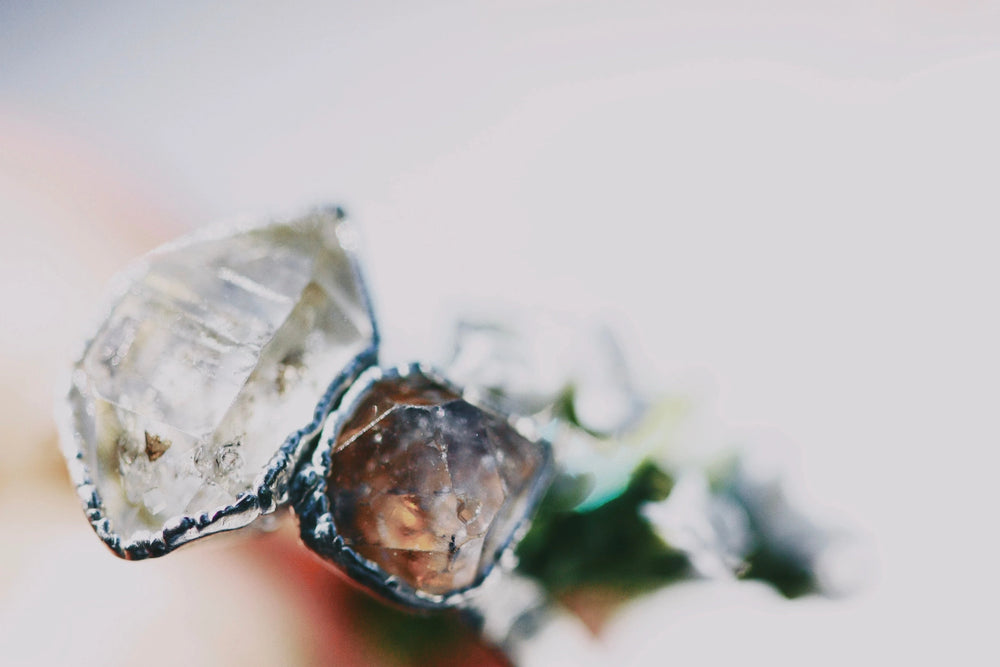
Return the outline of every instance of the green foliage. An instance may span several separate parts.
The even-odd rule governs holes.
[[[628,486],[621,495],[600,506],[585,512],[576,512],[572,509],[586,493],[586,480],[562,477],[555,482],[544,499],[528,534],[518,547],[519,571],[540,581],[550,592],[555,594],[591,585],[619,587],[625,593],[648,591],[684,576],[688,570],[687,557],[664,543],[640,512],[642,504],[667,498],[673,483],[668,475],[651,463],[645,463],[635,470]]]

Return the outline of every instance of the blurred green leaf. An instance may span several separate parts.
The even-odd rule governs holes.
[[[621,495],[598,507],[585,512],[576,512],[572,509],[585,490],[582,479],[563,478],[556,481],[543,501],[528,534],[518,547],[519,571],[537,579],[553,594],[593,585],[618,587],[625,593],[638,593],[658,587],[684,576],[688,571],[688,561],[684,554],[669,547],[656,533],[640,512],[642,504],[667,498],[673,483],[669,476],[652,463],[644,463],[636,469],[627,487]]]

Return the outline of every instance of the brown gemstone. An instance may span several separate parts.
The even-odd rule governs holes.
[[[507,422],[468,403],[446,388],[420,376],[381,380],[372,386],[341,430],[332,451],[328,492],[337,531],[355,552],[419,590],[431,594],[445,594],[471,586],[488,571],[530,508],[546,456],[542,448],[519,435]]]

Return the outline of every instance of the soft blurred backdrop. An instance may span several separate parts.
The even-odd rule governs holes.
[[[391,359],[426,358],[440,353],[442,322],[467,305],[540,305],[613,323],[647,384],[687,393],[703,408],[703,437],[788,443],[802,487],[822,512],[854,522],[876,545],[877,574],[867,592],[850,599],[785,601],[760,584],[699,582],[666,588],[623,609],[600,634],[533,648],[536,665],[587,658],[596,664],[995,664],[995,528],[1000,318],[997,311],[1000,183],[1000,14],[997,3],[941,0],[620,2],[550,0],[465,3],[104,3],[0,1],[0,662],[7,664],[400,664],[378,633],[378,617],[297,547],[292,525],[257,539],[219,539],[153,563],[120,563],[92,536],[63,470],[51,417],[53,386],[106,280],[129,258],[189,228],[244,213],[258,216],[330,201],[342,203],[362,226],[369,272]],[[466,639],[447,656],[420,659],[473,665],[497,657]]]

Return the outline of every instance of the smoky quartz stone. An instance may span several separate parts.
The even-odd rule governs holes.
[[[322,487],[339,550],[321,546],[317,549],[364,583],[401,585],[412,596],[439,599],[475,586],[488,574],[535,507],[546,480],[550,456],[547,446],[524,437],[505,418],[465,401],[455,389],[412,368],[399,375],[391,373],[372,383],[344,409],[337,427],[329,432]]]

